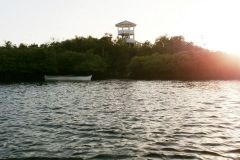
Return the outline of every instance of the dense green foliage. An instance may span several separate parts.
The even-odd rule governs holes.
[[[112,40],[108,35],[100,39],[94,38],[90,36],[86,38],[82,37],[78,37],[60,42],[56,41],[39,45],[35,44],[28,45],[24,44],[20,44],[19,46],[13,45],[10,41],[6,41],[4,46],[0,47],[0,80],[9,75],[31,75],[41,77],[45,74],[66,75],[86,75],[93,74],[94,79],[106,78],[111,77],[118,78],[127,77],[139,79],[186,79],[191,80],[214,79],[240,79],[240,57],[219,52],[213,52],[194,45],[192,42],[186,42],[182,36],[167,37],[166,35],[157,38],[153,45],[148,41],[141,43],[136,43],[134,47],[130,47],[121,39]]]
[[[156,53],[148,56],[134,57],[131,61],[127,68],[132,78],[139,79],[174,79],[197,80],[223,79],[240,79],[240,57],[235,55],[230,55],[224,54],[220,52],[212,52],[205,50],[200,51],[196,51],[192,50],[193,51],[185,51],[174,54],[158,54]]]

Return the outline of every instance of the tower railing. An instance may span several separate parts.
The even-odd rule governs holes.
[[[132,34],[133,36],[134,32],[133,30],[118,30],[118,33],[119,35],[124,34]]]

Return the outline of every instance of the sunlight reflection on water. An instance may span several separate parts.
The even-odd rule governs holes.
[[[38,83],[4,84],[0,85],[0,158],[23,157],[67,157],[76,158],[80,157],[86,159],[90,158],[103,159],[144,159],[148,158],[177,159],[229,159],[240,157],[240,118],[238,113],[240,113],[240,81],[203,81],[199,82],[167,81],[138,81],[116,80],[109,80],[107,81],[93,81],[84,83],[72,82]]]

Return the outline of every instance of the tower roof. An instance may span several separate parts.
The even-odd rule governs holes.
[[[130,22],[126,20],[124,21],[123,21],[119,23],[118,23],[114,26],[119,27],[134,27],[137,25],[134,23]]]

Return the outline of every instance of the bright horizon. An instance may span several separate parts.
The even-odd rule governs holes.
[[[240,12],[238,9],[239,0],[150,0],[146,1],[128,0],[115,1],[111,0],[103,0],[99,1],[95,0],[82,1],[78,0],[53,0],[49,1],[45,0],[0,0],[0,16],[1,20],[0,31],[0,46],[4,45],[4,41],[10,41],[14,44],[19,45],[20,43],[31,44],[42,44],[47,42],[51,42],[53,38],[58,41],[75,38],[75,35],[84,37],[91,36],[101,38],[106,32],[112,34],[115,39],[117,36],[117,29],[114,24],[127,20],[136,24],[135,33],[135,39],[140,42],[144,42],[148,40],[153,44],[158,36],[168,35],[169,37],[182,35],[186,40],[195,44],[211,50],[218,50],[229,53],[240,54],[240,48],[238,42],[240,35],[238,19]]]

